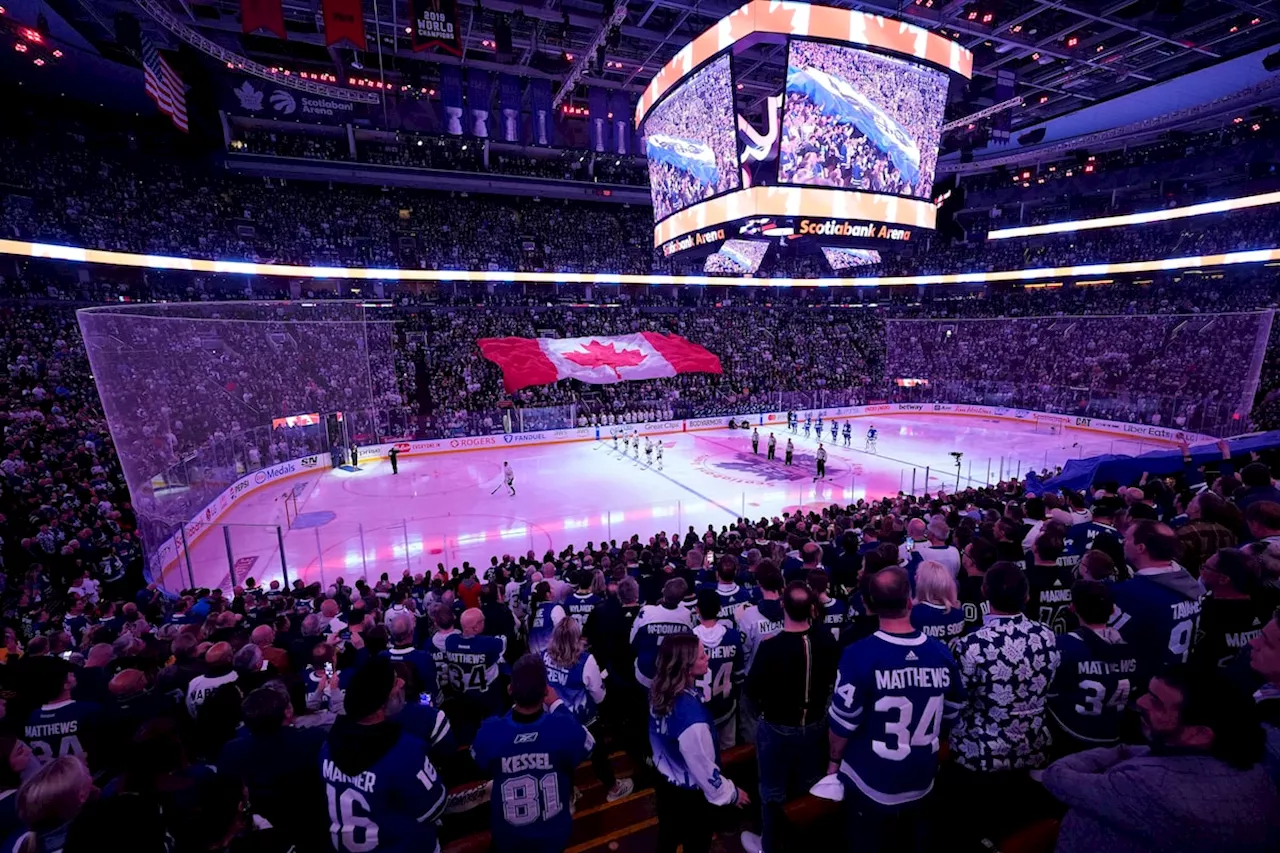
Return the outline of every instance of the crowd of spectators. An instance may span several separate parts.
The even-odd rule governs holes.
[[[736,188],[740,185],[737,145],[736,117],[729,56],[725,55],[709,64],[669,93],[646,117],[644,126],[649,152],[649,176],[654,207],[653,220],[660,220],[697,202]],[[714,162],[706,162],[698,155],[705,150],[711,154]]]
[[[1265,345],[1261,338],[1272,320],[1267,312],[1202,316],[1169,314],[1105,317],[1058,317],[988,320],[890,320],[886,332],[886,370],[891,380],[910,379],[923,383],[902,391],[901,399],[985,403],[1214,432],[1245,416],[1251,407],[1255,364]]]
[[[301,134],[252,128],[241,128],[229,145],[231,152],[323,160],[343,161],[351,159],[350,151],[345,134]]]
[[[530,771],[547,797],[568,804],[580,764],[591,757],[600,803],[656,789],[659,850],[705,850],[713,832],[743,831],[744,849],[776,851],[799,832],[783,805],[808,790],[843,789],[850,849],[895,848],[904,837],[946,838],[952,850],[986,850],[1024,831],[1058,833],[1058,850],[1136,849],[1155,836],[1164,850],[1272,850],[1280,837],[1280,618],[1280,496],[1265,460],[1235,471],[1225,444],[1222,463],[1134,486],[1097,482],[1090,492],[1028,496],[1018,481],[954,494],[894,498],[609,542],[577,543],[544,555],[493,555],[490,565],[397,578],[338,578],[329,588],[256,584],[166,596],[140,580],[134,518],[68,318],[29,308],[6,317],[7,392],[25,403],[6,416],[3,511],[5,644],[0,660],[6,770],[0,782],[14,807],[0,817],[13,849],[83,851],[125,834],[136,851],[357,850],[375,838],[385,849],[427,849],[483,828],[501,849],[565,849],[573,829],[568,813],[511,810]],[[556,746],[542,762],[506,763],[533,731]],[[754,744],[753,771],[720,766],[721,749]],[[876,666],[947,674],[897,679],[874,677]],[[628,754],[630,770],[619,774],[607,756],[612,748]]]
[[[782,182],[859,189],[928,199],[932,191],[939,136],[947,95],[947,75],[920,65],[844,46],[797,41],[791,45],[779,171]],[[822,102],[795,86],[794,75],[812,68],[849,87],[866,101],[855,101],[824,85]]]

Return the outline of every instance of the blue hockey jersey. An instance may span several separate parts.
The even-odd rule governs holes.
[[[604,698],[603,676],[595,659],[589,652],[583,650],[571,666],[565,667],[554,662],[549,653],[544,652],[543,657],[548,683],[578,722],[585,726],[592,725],[598,717],[598,705]]]
[[[635,657],[635,671],[637,680],[645,687],[651,687],[658,648],[665,637],[674,634],[691,633],[694,624],[689,610],[682,606],[669,609],[656,604],[642,607],[632,626],[630,641]]]
[[[481,771],[493,779],[490,827],[494,849],[501,851],[518,850],[527,853],[549,853],[563,850],[569,839],[572,828],[570,805],[573,772],[577,765],[587,758],[594,744],[592,737],[561,703],[552,711],[528,720],[514,711],[500,717],[491,717],[482,724],[472,746],[472,755]]]
[[[537,607],[532,616],[528,632],[528,642],[529,652],[541,656],[550,643],[550,638],[555,626],[567,615],[563,606],[555,602],[542,602]]]
[[[702,701],[715,723],[719,725],[731,719],[736,712],[738,700],[745,677],[745,664],[742,634],[725,622],[721,622],[712,627],[696,626],[694,632],[702,642],[709,658],[709,669],[695,684]]]
[[[878,632],[849,646],[842,654],[829,713],[829,723],[833,733],[848,739],[839,768],[841,778],[875,802],[890,806],[920,800],[932,790],[937,772],[939,741],[962,708],[964,693],[960,672],[949,650],[939,641],[916,631],[908,635]]]
[[[603,597],[589,593],[585,595],[575,592],[563,602],[563,606],[568,616],[574,619],[580,627],[585,626],[586,622],[592,611],[604,601]]]
[[[1078,565],[1086,552],[1094,548],[1095,540],[1100,536],[1114,540],[1115,546],[1106,550],[1110,553],[1119,546],[1121,537],[1115,528],[1110,525],[1093,521],[1088,521],[1070,526],[1064,538],[1064,551],[1057,561],[1059,565],[1065,568],[1073,568]]]
[[[911,608],[911,625],[926,635],[940,640],[945,644],[964,632],[966,621],[963,606],[948,609],[942,606],[920,601]]]
[[[1165,666],[1187,661],[1196,639],[1204,589],[1200,583],[1182,568],[1176,566],[1172,570],[1156,573],[1142,573],[1112,587],[1115,606],[1110,626],[1116,628],[1136,652],[1141,670],[1139,693],[1145,686],[1144,678],[1148,678]]]
[[[505,666],[506,638],[483,635],[468,637],[461,634],[452,634],[445,639],[445,657],[449,670],[449,680],[457,693],[478,701],[483,705],[497,709],[502,699],[496,684],[500,671]]]
[[[750,590],[736,583],[727,585],[719,583],[714,587],[720,599],[720,608],[717,618],[728,623],[732,627],[737,627],[737,621],[742,611],[750,604],[752,595]]]
[[[389,659],[393,662],[404,662],[413,668],[419,681],[420,692],[424,693],[429,697],[435,697],[439,694],[438,675],[434,657],[431,652],[411,646],[401,647],[390,647],[379,654]]]
[[[92,749],[102,717],[101,707],[93,702],[68,700],[63,702],[44,705],[31,713],[23,730],[23,738],[35,754],[46,761],[65,756],[83,757]]]
[[[437,819],[447,804],[447,792],[428,756],[428,746],[418,738],[403,734],[394,722],[364,727],[340,717],[320,753],[321,774],[325,785],[330,823],[330,842],[336,853],[415,853],[437,849]]]
[[[711,716],[700,700],[695,689],[690,688],[678,696],[670,712],[660,717],[650,713],[649,730],[655,768],[676,787],[701,790],[712,805],[729,805],[737,802],[737,789],[733,782],[723,776],[719,764],[719,751]]]
[[[1048,709],[1053,718],[1066,734],[1079,740],[1100,746],[1119,743],[1121,723],[1131,691],[1138,677],[1138,661],[1135,650],[1112,629],[1107,629],[1102,636],[1083,626],[1074,631],[1056,636],[1062,658],[1048,694]]]

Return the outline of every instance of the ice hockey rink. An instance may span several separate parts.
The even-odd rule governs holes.
[[[376,580],[380,574],[429,573],[438,567],[486,566],[492,556],[563,549],[567,545],[683,531],[730,524],[740,517],[758,518],[913,491],[920,493],[996,482],[1004,476],[1104,453],[1139,454],[1163,445],[1067,428],[1052,432],[1048,425],[965,416],[894,414],[872,420],[853,419],[853,447],[831,440],[829,420],[822,436],[828,456],[826,479],[815,481],[816,436],[776,429],[777,460],[765,458],[769,431],[762,428],[759,454],[752,453],[749,430],[715,430],[655,436],[663,445],[662,468],[609,439],[402,457],[395,476],[387,459],[371,459],[355,469],[324,470],[299,476],[247,496],[192,544],[190,567],[175,564],[165,575],[166,585],[230,586],[252,576],[262,584],[274,579],[332,582],[337,578]],[[864,435],[870,422],[880,432],[876,454],[864,451]],[[514,468],[516,496],[511,496],[501,480],[504,460]],[[788,436],[796,443],[793,466],[782,462]],[[958,471],[952,452],[963,453]]]

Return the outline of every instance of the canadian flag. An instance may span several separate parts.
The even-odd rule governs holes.
[[[562,379],[577,379],[585,383],[602,384],[667,377],[690,372],[723,373],[720,360],[705,348],[674,334],[644,332],[629,335],[584,337],[559,339],[510,337],[481,339],[477,341],[483,355],[502,369],[505,391],[512,392],[528,386],[550,384]]]

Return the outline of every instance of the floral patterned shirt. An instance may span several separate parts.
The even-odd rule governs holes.
[[[1046,727],[1046,697],[1061,659],[1053,629],[1020,615],[988,615],[980,628],[951,642],[969,699],[953,729],[950,741],[952,755],[960,766],[982,772],[1043,767],[1051,737]]]

